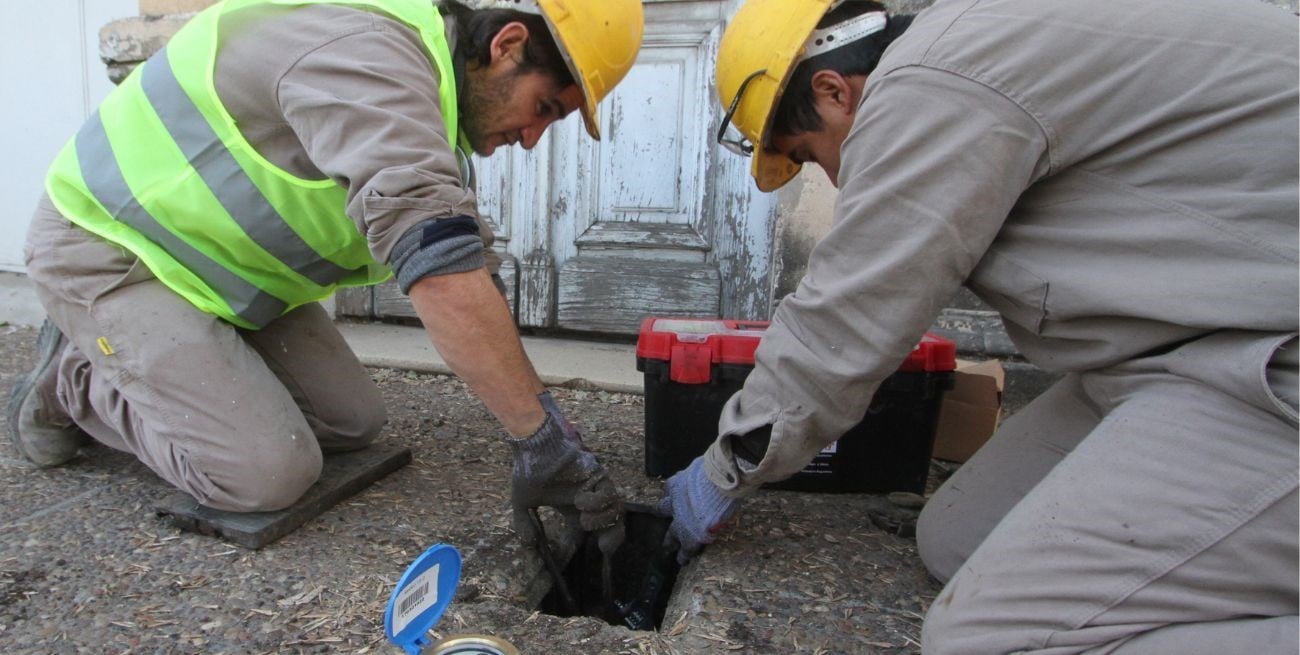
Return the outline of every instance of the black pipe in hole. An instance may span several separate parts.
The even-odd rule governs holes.
[[[612,559],[613,603],[606,602],[602,589],[602,556],[594,537],[585,538],[563,572],[577,608],[577,613],[569,611],[556,586],[544,597],[538,609],[544,613],[562,617],[578,615],[599,618],[612,625],[624,626],[636,630],[656,630],[661,625],[679,568],[676,559],[676,549],[665,548],[662,543],[672,520],[639,509],[629,509],[625,513],[626,539]]]

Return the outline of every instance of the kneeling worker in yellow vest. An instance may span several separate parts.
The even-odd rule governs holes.
[[[795,473],[863,416],[880,382],[891,375],[963,283],[1000,314],[1012,341],[1029,361],[1063,378],[1016,415],[928,501],[917,526],[919,556],[945,587],[931,605],[921,634],[926,655],[1030,653],[1295,653],[1297,644],[1297,503],[1298,153],[1297,32],[1294,17],[1263,2],[1220,0],[940,0],[914,16],[888,16],[879,4],[849,0],[747,0],[729,24],[718,50],[717,88],[725,120],[717,140],[750,158],[759,189],[781,188],[808,162],[819,165],[839,189],[830,231],[811,253],[806,276],[778,308],[744,386],[725,406],[714,446],[669,483],[663,507],[675,515],[671,531],[688,553],[704,544],[752,489]]]
[[[39,365],[16,390],[8,410],[12,436],[21,454],[41,467],[59,465],[75,455],[85,436],[133,455],[205,506],[232,511],[276,510],[292,504],[318,477],[324,453],[362,448],[375,438],[385,420],[384,400],[318,302],[340,287],[374,284],[395,275],[441,354],[503,424],[515,454],[512,489],[517,525],[531,538],[526,509],[553,505],[614,548],[622,536],[619,492],[538,379],[521,345],[489,256],[491,234],[477,213],[467,149],[486,156],[501,146],[533,147],[550,125],[577,110],[597,139],[596,105],[629,72],[640,45],[644,16],[637,0],[467,0],[435,4],[429,0],[225,0],[200,13],[114,91],[57,157],[28,236],[27,268],[49,317],[39,338]]]

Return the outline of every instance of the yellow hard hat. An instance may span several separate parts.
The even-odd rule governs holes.
[[[719,46],[716,68],[716,80],[719,99],[727,113],[719,133],[719,141],[730,148],[752,156],[751,173],[759,189],[766,192],[780,188],[799,172],[800,165],[782,154],[772,152],[765,148],[773,118],[785,87],[797,64],[815,48],[821,51],[833,49],[835,32],[828,30],[832,38],[829,43],[809,44],[818,23],[825,14],[841,2],[834,0],[748,0],[737,12],[726,29]],[[723,138],[728,125],[733,125],[749,143],[745,144]],[[873,16],[872,32],[883,28],[884,15]],[[848,40],[860,38],[859,34],[851,34]]]
[[[554,38],[584,96],[584,105],[581,109],[587,132],[595,139],[600,140],[597,105],[626,75],[633,65],[641,44],[644,27],[644,16],[640,0],[537,0]]]
[[[600,140],[597,105],[626,75],[632,67],[640,47],[644,28],[644,16],[640,0],[451,0],[472,9],[508,9],[542,16],[584,97],[584,104],[580,108],[588,133],[595,139]]]

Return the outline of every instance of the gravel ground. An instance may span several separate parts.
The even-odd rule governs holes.
[[[392,587],[409,561],[433,543],[453,543],[464,555],[464,572],[457,598],[437,628],[444,634],[485,633],[505,637],[527,653],[919,653],[920,622],[939,587],[923,570],[912,541],[874,527],[870,515],[889,507],[882,496],[763,492],[749,502],[738,524],[681,572],[661,632],[634,632],[590,618],[557,618],[534,610],[547,587],[537,556],[521,548],[508,527],[508,453],[493,418],[458,379],[386,369],[370,370],[386,396],[390,419],[383,439],[412,447],[414,462],[261,551],[248,551],[208,537],[179,532],[157,517],[152,508],[170,489],[130,456],[94,445],[66,467],[35,471],[12,458],[7,442],[0,463],[0,653],[347,653],[392,652],[382,637],[382,612]],[[555,394],[632,501],[654,502],[663,484],[642,474],[642,397],[589,390],[557,389]],[[0,326],[0,391],[6,395],[30,365],[35,330]]]

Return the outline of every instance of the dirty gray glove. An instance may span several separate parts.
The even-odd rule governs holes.
[[[708,477],[704,469],[703,456],[696,458],[688,467],[670,477],[667,482],[665,496],[658,505],[659,513],[673,518],[664,544],[678,547],[677,560],[682,566],[705,545],[712,542],[714,534],[720,531],[740,507],[740,499],[727,497]]]
[[[594,454],[586,449],[576,428],[564,417],[548,391],[538,395],[547,415],[541,427],[529,438],[510,441],[514,454],[511,493],[513,527],[524,543],[533,546],[542,535],[537,535],[528,511],[545,505],[555,507],[565,519],[566,525],[562,538],[568,548],[576,544],[583,531],[595,532],[601,552],[612,553],[623,543],[624,531],[622,504],[619,492]]]

